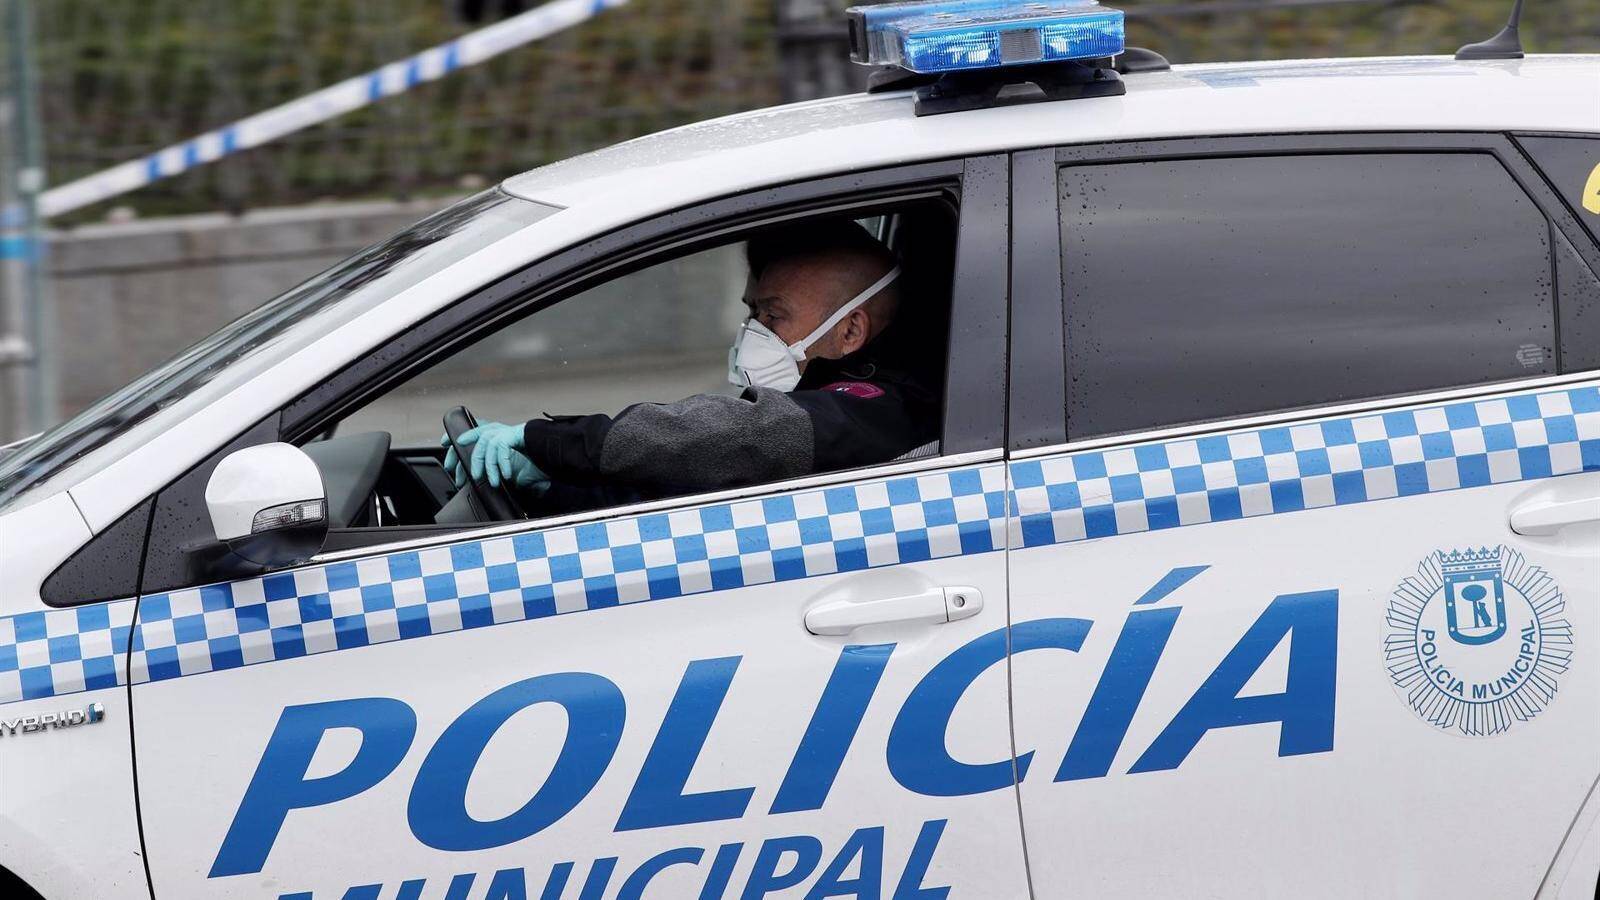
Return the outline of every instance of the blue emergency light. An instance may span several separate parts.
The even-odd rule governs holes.
[[[864,65],[893,66],[921,74],[938,74],[1047,63],[1062,63],[1104,59],[1124,52],[1124,12],[1101,6],[1094,0],[1057,0],[1053,2],[1024,2],[1020,0],[933,0],[849,8],[847,12],[853,60]]]

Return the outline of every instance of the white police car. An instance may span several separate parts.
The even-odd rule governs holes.
[[[1094,58],[1120,50],[1120,15],[1090,7],[956,3],[968,17],[918,18],[892,6],[853,19],[862,58],[948,75],[866,95],[753,113],[646,138],[510,179],[278,299],[0,462],[0,856],[14,889],[55,897],[487,898],[1593,896],[1600,873],[1600,137],[1600,58],[1398,59],[1188,66],[1115,76]],[[774,223],[841,214],[860,219],[899,250],[946,384],[938,452],[873,468],[670,501],[508,523],[457,513],[435,443],[442,413],[458,404],[504,419],[670,398],[716,383],[744,277],[736,245]]]

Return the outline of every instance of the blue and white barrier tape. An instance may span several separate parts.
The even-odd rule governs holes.
[[[31,261],[35,259],[37,252],[37,243],[24,236],[16,236],[0,234],[0,261],[9,260],[22,260]]]
[[[580,24],[609,9],[624,5],[628,0],[554,0],[535,9],[406,58],[149,155],[45,191],[40,197],[40,215],[46,219],[120,195],[222,158],[238,151],[256,147],[440,78],[460,68],[475,65],[507,51]]]

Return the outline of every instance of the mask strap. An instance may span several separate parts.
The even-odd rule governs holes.
[[[816,341],[825,335],[845,317],[871,299],[895,281],[900,276],[902,269],[897,265],[879,280],[845,304],[802,340],[790,346],[791,352],[799,359],[804,359],[805,351]]]

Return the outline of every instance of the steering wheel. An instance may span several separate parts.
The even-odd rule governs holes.
[[[468,493],[468,501],[478,519],[485,522],[512,521],[526,519],[526,514],[506,483],[502,483],[499,487],[492,486],[485,481],[474,481],[469,474],[464,488]],[[464,450],[459,438],[466,432],[477,426],[477,421],[471,412],[463,406],[459,406],[445,413],[443,420],[445,431],[460,463],[465,466],[472,455]]]

